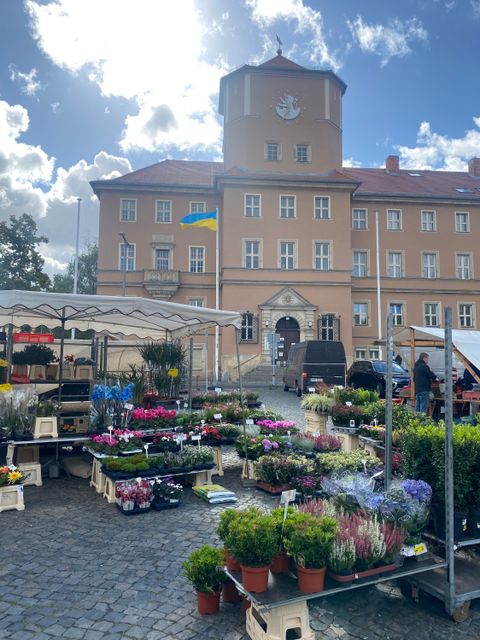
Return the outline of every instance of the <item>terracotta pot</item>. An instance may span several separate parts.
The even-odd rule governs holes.
[[[326,567],[315,569],[310,569],[298,566],[297,567],[298,587],[302,592],[307,594],[320,592],[324,590],[324,584],[326,569]]]
[[[248,567],[241,564],[242,580],[243,585],[248,592],[259,593],[267,591],[268,587],[269,569],[269,565],[261,567]]]
[[[290,569],[290,558],[284,550],[275,555],[273,559],[270,567],[270,571],[274,574],[279,574],[284,573],[288,574]]]
[[[197,602],[198,612],[201,614],[214,614],[219,612],[220,602],[220,595],[221,591],[219,589],[217,592],[211,593],[196,592],[197,594]]]
[[[231,554],[227,547],[225,547],[226,566],[229,571],[238,572],[242,571],[241,570],[240,562],[235,559]]]
[[[232,580],[228,580],[223,584],[222,591],[222,597],[223,601],[229,603],[234,603],[242,601],[242,595],[239,593],[235,584]]]

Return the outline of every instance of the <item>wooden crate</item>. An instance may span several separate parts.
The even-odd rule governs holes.
[[[23,445],[15,447],[14,452],[14,464],[33,463],[39,463],[39,445]]]
[[[18,465],[19,470],[23,472],[27,477],[23,484],[26,486],[31,485],[38,486],[43,486],[42,478],[41,465],[38,463],[23,463]]]
[[[23,485],[15,485],[11,486],[6,486],[0,487],[0,513],[4,511],[13,510],[23,511],[25,509],[23,491]]]
[[[314,434],[312,433],[327,434],[326,425],[328,414],[320,414],[314,411],[306,410],[305,413],[305,422],[306,420],[305,434]]]
[[[33,434],[35,439],[49,437],[58,438],[58,434],[57,417],[53,416],[54,417],[37,417],[35,421],[34,433]]]

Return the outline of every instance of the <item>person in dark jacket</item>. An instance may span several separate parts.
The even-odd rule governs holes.
[[[423,413],[427,413],[429,405],[429,397],[432,381],[437,379],[437,376],[433,373],[428,365],[429,355],[423,351],[419,357],[414,366],[415,403],[415,410]]]

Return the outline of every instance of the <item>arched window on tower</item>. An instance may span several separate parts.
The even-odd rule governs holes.
[[[242,314],[241,338],[241,342],[258,343],[258,317],[248,311]]]
[[[334,314],[322,314],[318,320],[318,339],[326,341],[340,341],[340,318]]]

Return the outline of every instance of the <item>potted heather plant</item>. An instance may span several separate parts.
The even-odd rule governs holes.
[[[199,614],[213,614],[219,612],[219,606],[221,587],[226,578],[223,568],[224,558],[224,554],[222,549],[213,547],[209,545],[203,545],[200,549],[194,550],[190,555],[186,561],[182,562],[183,574],[192,584],[197,594],[197,605]]]

